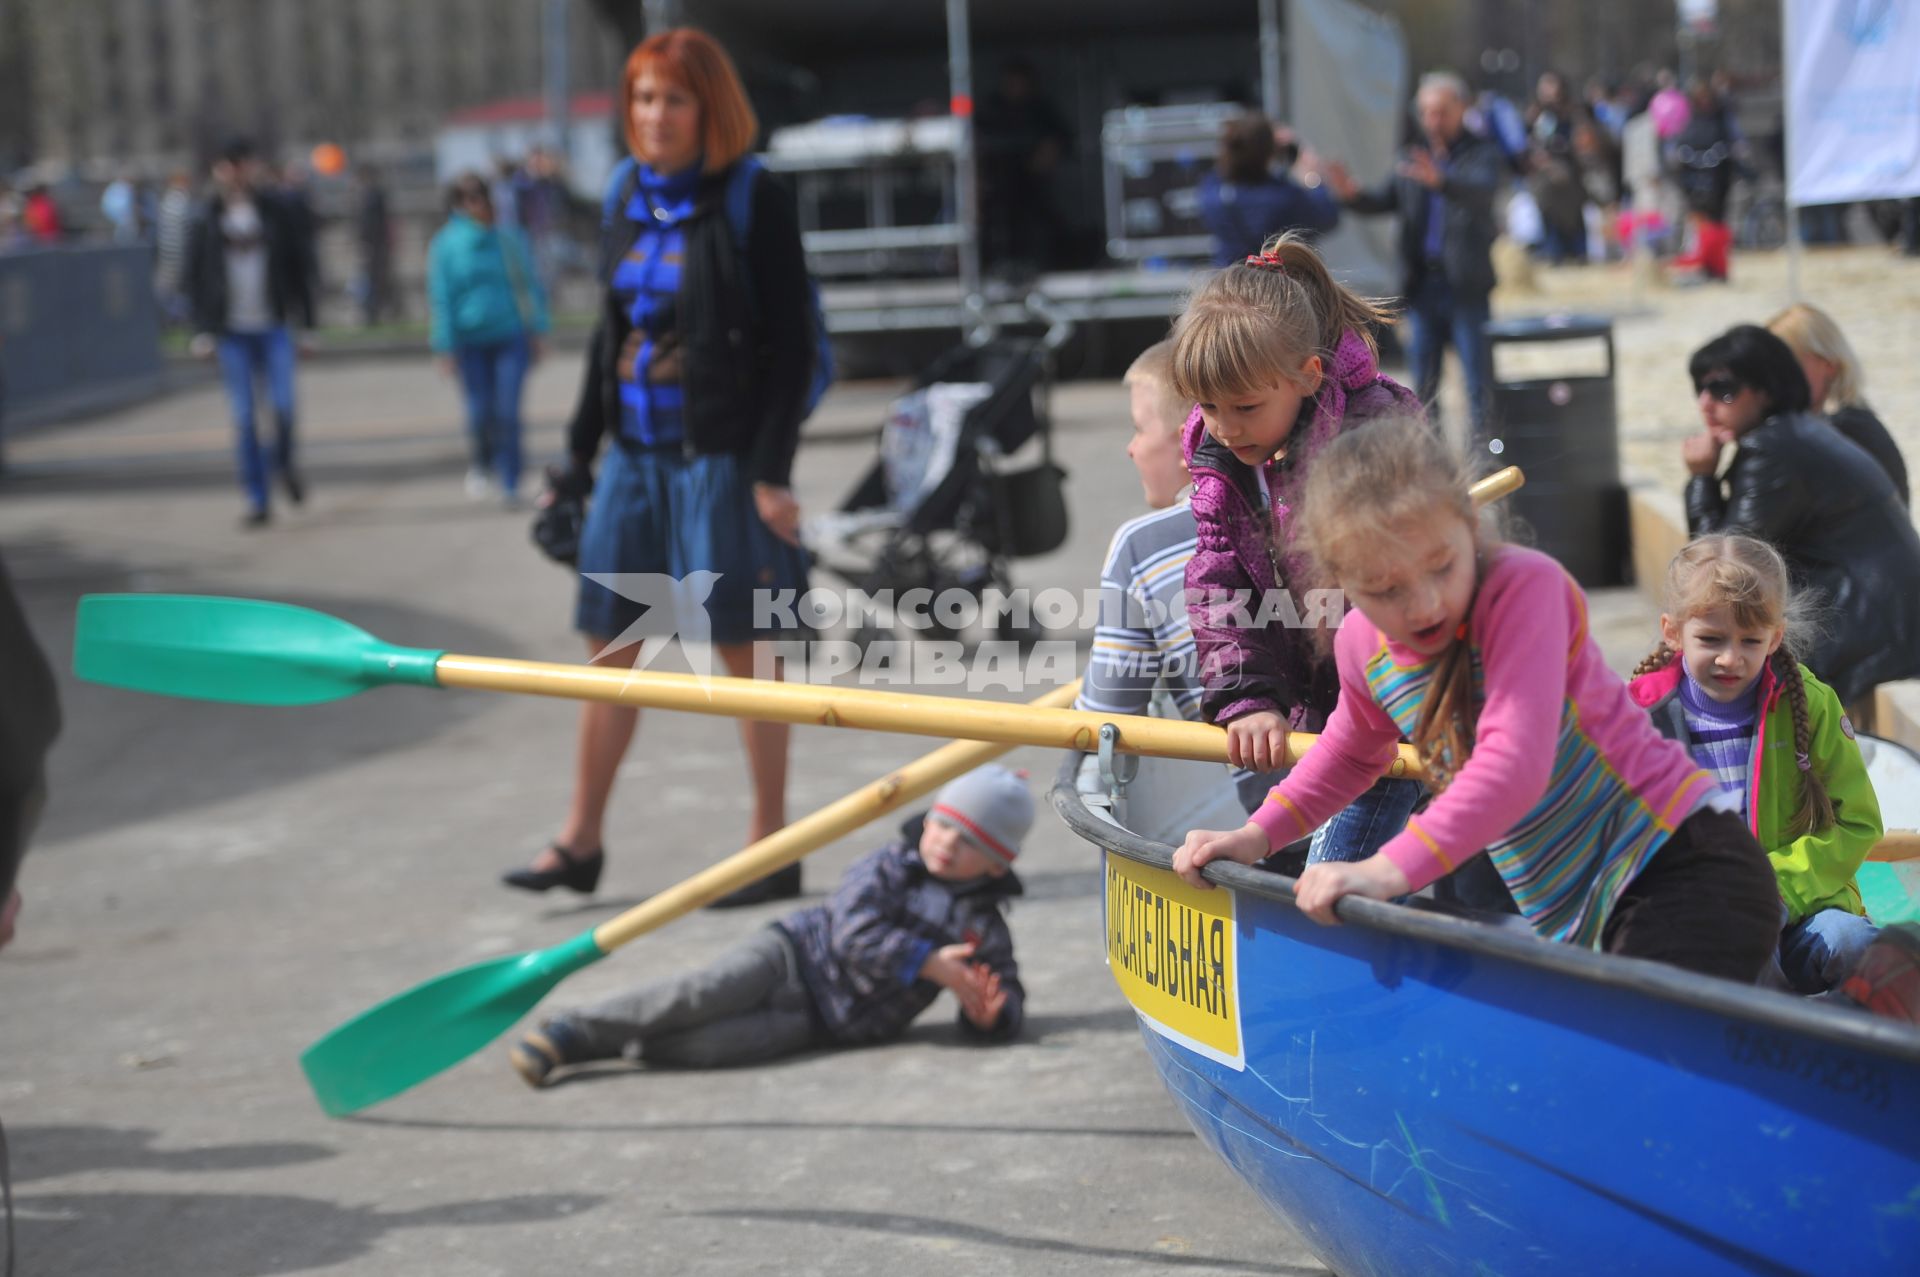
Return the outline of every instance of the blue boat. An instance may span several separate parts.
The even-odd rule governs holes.
[[[1528,930],[1426,903],[1342,902],[1343,927],[1319,927],[1294,908],[1291,878],[1235,865],[1209,868],[1216,891],[1192,890],[1170,871],[1171,845],[1187,827],[1231,828],[1243,819],[1218,767],[1148,760],[1118,796],[1087,780],[1079,756],[1069,760],[1051,798],[1069,827],[1104,851],[1103,923],[1109,966],[1138,1015],[1148,1055],[1196,1133],[1336,1274],[1420,1277],[1540,1274],[1920,1274],[1920,1031],[1854,1010],[1539,940]]]

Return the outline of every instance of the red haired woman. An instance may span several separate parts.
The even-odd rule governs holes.
[[[645,636],[668,629],[648,590],[607,588],[607,579],[673,579],[673,632],[711,640],[730,674],[753,675],[755,639],[771,636],[752,608],[755,590],[805,590],[807,561],[797,539],[798,509],[788,483],[811,368],[810,303],[795,204],[789,192],[746,159],[758,124],[730,58],[716,42],[696,30],[658,32],[633,50],[624,71],[625,136],[632,157],[615,168],[605,199],[600,264],[604,304],[569,433],[570,473],[561,483],[593,494],[578,549],[581,584],[575,619],[595,662],[632,666]],[[503,881],[526,890],[594,890],[604,863],[602,826],[616,773],[637,727],[637,710],[593,703],[582,710],[572,802],[559,836],[526,868],[509,872]],[[783,826],[788,734],[785,725],[741,722],[754,793],[750,837],[757,839]],[[798,894],[798,865],[743,890],[735,904]],[[746,182],[744,228],[730,207]],[[589,478],[603,437],[610,440],[597,479]]]

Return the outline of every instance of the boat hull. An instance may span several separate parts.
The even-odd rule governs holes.
[[[1106,851],[1105,925],[1110,963],[1138,1013],[1150,1058],[1195,1131],[1338,1274],[1913,1273],[1920,1251],[1920,1034],[1864,1014],[1537,940],[1529,934],[1428,910],[1363,901],[1353,926],[1318,927],[1291,904],[1291,880],[1234,867],[1221,871],[1232,972],[1214,969],[1212,986],[1177,967],[1182,944],[1194,933],[1165,849],[1100,819],[1068,821]],[[1166,999],[1171,988],[1202,1009],[1231,1004],[1234,1023],[1214,1036]],[[1065,784],[1054,792],[1063,816],[1082,802]],[[1164,951],[1158,971],[1126,947]]]

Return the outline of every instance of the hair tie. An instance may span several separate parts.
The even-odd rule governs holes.
[[[1284,262],[1277,252],[1263,252],[1261,253],[1248,255],[1244,262],[1247,266],[1258,269],[1270,269],[1286,274],[1286,267]]]
[[[1799,769],[1804,772],[1811,771],[1811,762],[1808,754],[1804,752],[1797,752],[1796,758]]]

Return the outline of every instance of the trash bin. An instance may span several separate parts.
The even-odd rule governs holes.
[[[1621,585],[1631,578],[1631,553],[1626,492],[1621,482],[1614,380],[1615,358],[1610,319],[1585,315],[1550,315],[1499,319],[1487,325],[1495,362],[1491,429],[1486,446],[1495,465],[1518,465],[1526,476],[1525,486],[1509,500],[1509,513],[1530,527],[1534,546],[1558,559],[1583,587]],[[1507,380],[1498,376],[1501,347],[1597,341],[1604,353],[1603,371],[1544,376],[1536,367],[1541,361],[1528,356],[1525,376]]]

